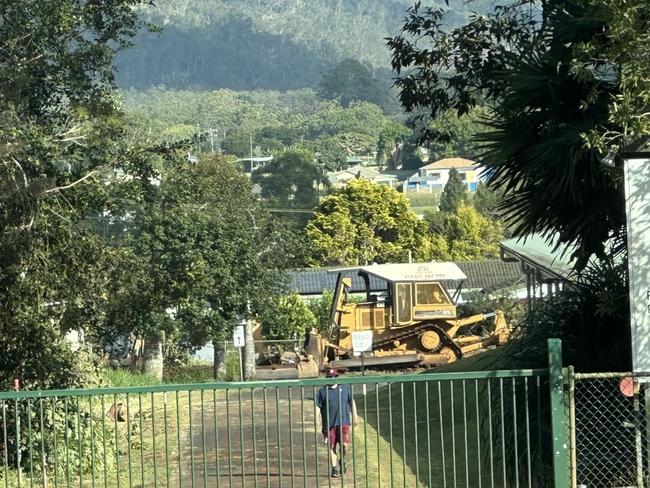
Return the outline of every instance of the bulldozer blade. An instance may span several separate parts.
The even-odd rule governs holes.
[[[256,368],[255,379],[258,380],[271,380],[294,379],[299,379],[299,373],[297,368],[289,366],[290,367],[266,368]]]
[[[408,364],[414,364],[420,362],[420,355],[416,354],[406,354],[404,355],[385,356],[373,357],[364,357],[362,361],[361,357],[349,359],[335,360],[330,362],[330,366],[334,368],[350,368],[371,367],[385,365]]]

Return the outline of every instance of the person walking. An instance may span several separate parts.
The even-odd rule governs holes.
[[[335,383],[320,388],[315,398],[315,402],[320,411],[321,417],[321,428],[325,443],[328,447],[328,452],[331,469],[330,476],[338,479],[345,471],[345,458],[350,442],[350,427],[352,422],[356,423],[356,406],[349,385],[339,385]],[[339,371],[335,369],[329,369],[326,375],[327,378],[339,378]],[[336,448],[340,446],[340,453],[337,457]]]

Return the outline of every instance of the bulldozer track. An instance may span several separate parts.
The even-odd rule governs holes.
[[[433,353],[438,351],[444,347],[451,347],[459,359],[462,355],[461,350],[446,333],[439,327],[433,323],[427,322],[422,322],[417,325],[409,327],[408,330],[399,331],[387,337],[382,337],[380,340],[373,342],[373,350],[377,350],[387,346],[391,349],[394,341],[399,340],[400,342],[414,338],[416,338],[422,332],[429,330],[435,331],[441,337],[440,345],[434,350],[422,352]]]

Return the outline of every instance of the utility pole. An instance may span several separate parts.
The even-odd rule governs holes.
[[[249,133],[250,143],[250,157],[252,161],[253,155],[253,143],[252,132]],[[251,160],[251,164],[252,166],[252,162]]]

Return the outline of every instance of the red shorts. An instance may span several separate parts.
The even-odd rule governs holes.
[[[350,443],[350,425],[346,424],[348,425],[336,426],[330,429],[329,432],[323,432],[323,436],[328,439],[330,446],[334,446],[337,444],[346,444],[346,445]]]

